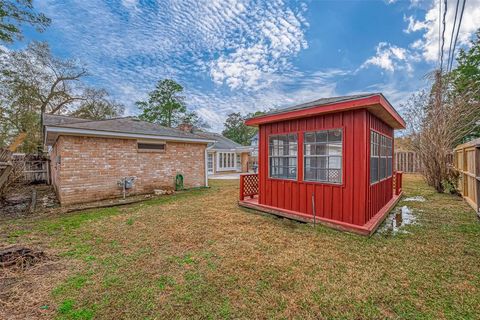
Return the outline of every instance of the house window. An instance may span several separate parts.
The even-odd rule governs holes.
[[[393,159],[392,146],[392,139],[375,131],[371,131],[370,144],[370,149],[371,153],[370,158],[370,182],[373,183],[380,181],[391,176],[392,174]]]
[[[164,152],[166,148],[166,144],[164,143],[148,143],[138,142],[137,145],[137,149],[138,151],[149,152]]]
[[[235,153],[229,152],[219,152],[218,155],[218,170],[222,171],[230,170],[234,170],[236,169],[235,160]]]
[[[208,173],[213,173],[213,155],[212,153],[208,153],[207,159],[207,163]]]
[[[333,130],[325,130],[313,132],[308,132],[304,133],[304,181],[310,181],[323,182],[339,184],[342,183],[342,129],[335,129]]]
[[[241,167],[241,156],[240,154],[236,154],[236,167],[240,169]]]
[[[269,137],[269,175],[271,178],[292,179],[296,179],[297,175],[297,134],[285,134],[283,135],[273,135]]]

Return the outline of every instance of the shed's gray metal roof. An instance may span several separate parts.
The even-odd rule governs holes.
[[[57,127],[78,129],[93,130],[97,131],[125,133],[158,136],[165,136],[175,138],[182,138],[204,140],[206,139],[204,137],[177,129],[166,127],[156,124],[140,120],[136,118],[132,117],[117,118],[101,120],[90,120],[54,115],[46,115],[44,118],[44,125],[48,127]]]
[[[345,96],[339,96],[335,97],[323,98],[308,102],[288,107],[275,109],[268,112],[258,117],[262,117],[266,115],[270,115],[283,113],[293,111],[299,110],[311,107],[322,105],[327,105],[336,103],[343,102],[376,96],[381,93],[368,93],[364,94],[361,94]]]
[[[234,149],[243,148],[249,148],[247,147],[242,145],[232,140],[227,138],[220,134],[216,133],[201,131],[194,131],[195,134],[212,140],[216,140],[216,142],[212,144],[208,144],[210,149],[221,150]]]

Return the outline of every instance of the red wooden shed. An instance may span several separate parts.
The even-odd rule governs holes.
[[[258,174],[246,174],[241,176],[239,205],[307,222],[322,223],[340,229],[368,235],[373,233],[399,199],[401,195],[401,172],[393,173],[394,129],[405,129],[405,122],[381,93],[375,93],[320,99],[312,102],[274,111],[245,121],[247,125],[259,127],[259,165]]]

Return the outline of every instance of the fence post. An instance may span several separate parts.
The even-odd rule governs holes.
[[[474,158],[475,164],[474,172],[475,170],[475,183],[476,203],[476,212],[479,217],[480,217],[480,149],[477,145],[475,148]]]
[[[395,174],[395,194],[399,196],[402,191],[402,176],[403,172],[401,171],[397,171]]]

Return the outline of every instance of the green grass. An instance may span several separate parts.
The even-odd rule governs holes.
[[[267,215],[261,215],[237,207],[237,181],[214,181],[210,189],[197,189],[129,206],[86,211],[38,219],[12,220],[0,228],[4,243],[40,244],[64,266],[63,275],[54,278],[56,271],[31,279],[27,272],[22,280],[42,285],[28,291],[33,295],[41,295],[44,288],[49,288],[40,305],[45,306],[54,318],[63,319],[191,319],[234,319],[270,318],[291,319],[480,319],[480,224],[473,211],[461,198],[446,194],[437,194],[417,177],[406,175],[404,185],[406,196],[424,196],[425,202],[400,202],[399,206],[408,205],[417,217],[417,223],[406,227],[405,232],[395,235],[384,233],[367,238],[337,231],[321,226],[316,227]],[[39,306],[22,303],[13,296],[10,304],[16,311],[25,310],[25,314]]]
[[[89,320],[94,318],[94,310],[86,308],[75,308],[75,300],[65,300],[61,302],[58,308],[58,314],[57,319],[72,319],[85,320]]]

